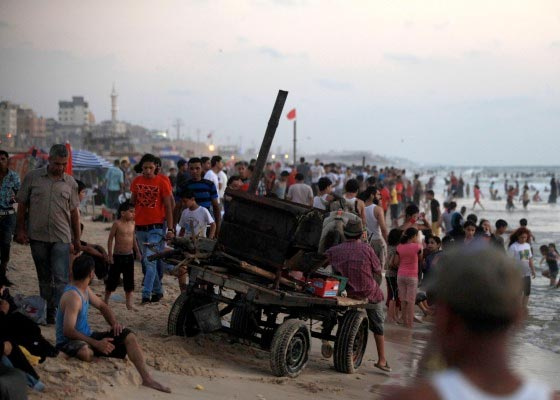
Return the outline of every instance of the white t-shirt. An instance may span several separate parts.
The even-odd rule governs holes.
[[[217,191],[218,191],[219,187],[219,178],[217,174],[211,169],[209,170],[208,170],[204,176],[204,180],[205,179],[209,180],[214,183],[215,186]],[[220,195],[217,200],[220,201]]]
[[[326,176],[331,180],[333,188],[336,188],[338,184],[338,174],[337,174],[333,172],[329,172]]]
[[[338,175],[338,183],[336,187],[337,190],[343,190],[344,188],[346,175],[343,173],[342,173]]]
[[[531,246],[527,243],[522,244],[515,242],[509,247],[508,252],[519,264],[522,268],[522,274],[524,277],[531,276],[531,271],[529,263],[532,258],[533,258],[531,250]]]
[[[324,210],[326,210],[326,206],[328,194],[324,194],[321,196],[315,196],[313,202],[313,207]]]
[[[219,186],[217,187],[219,195],[219,198],[223,198],[227,186],[227,182],[228,178],[226,173],[222,170],[220,170],[218,174],[218,179],[220,186],[221,184],[221,189]]]
[[[303,183],[297,183],[290,186],[288,190],[287,197],[290,200],[297,203],[307,205],[309,206],[312,202],[313,198],[313,192],[310,186]]]
[[[180,219],[179,224],[180,227],[185,229],[186,235],[191,235],[190,226],[192,221],[193,226],[195,235],[202,237],[206,237],[206,230],[208,225],[214,223],[214,220],[207,209],[203,207],[199,206],[196,210],[185,209],[183,212]]]
[[[311,179],[312,183],[317,183],[320,178],[325,175],[325,171],[322,165],[314,165],[310,167],[311,175]]]

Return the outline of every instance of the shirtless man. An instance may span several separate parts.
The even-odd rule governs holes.
[[[114,292],[119,283],[121,272],[123,277],[123,285],[125,292],[126,302],[126,306],[129,310],[133,310],[132,301],[132,296],[134,289],[134,253],[139,262],[142,258],[135,237],[135,226],[134,219],[135,209],[133,204],[128,201],[126,201],[119,206],[118,212],[119,220],[115,221],[111,229],[108,240],[108,256],[110,265],[108,278],[106,282],[105,301],[108,304],[111,293]]]
[[[56,322],[56,348],[71,357],[75,357],[83,361],[91,362],[94,356],[100,356],[124,359],[127,355],[142,377],[142,385],[170,394],[171,390],[153,379],[147,369],[142,351],[134,333],[116,321],[115,316],[107,304],[102,301],[89,287],[90,283],[94,276],[94,260],[88,255],[81,255],[74,260],[72,281],[65,287],[57,313]],[[108,332],[92,332],[88,322],[88,311],[90,305],[99,310],[111,328]]]

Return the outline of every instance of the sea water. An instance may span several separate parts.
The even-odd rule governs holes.
[[[536,239],[532,244],[534,252],[534,261],[537,271],[537,277],[532,282],[532,291],[529,302],[527,319],[511,344],[513,364],[522,374],[543,380],[555,388],[560,389],[559,373],[560,365],[560,289],[549,289],[549,279],[542,276],[542,271],[548,268],[544,262],[539,268],[540,256],[539,247],[544,244],[555,243],[560,248],[560,198],[558,205],[547,203],[549,192],[544,190],[550,187],[550,172],[560,176],[560,169],[551,167],[518,167],[514,168],[497,168],[466,171],[454,170],[457,177],[462,173],[463,178],[470,186],[470,198],[456,199],[459,211],[462,205],[467,207],[467,215],[474,212],[478,217],[478,221],[482,218],[490,220],[492,227],[497,219],[503,219],[508,222],[508,230],[513,230],[519,227],[519,220],[526,217],[529,227]],[[508,185],[515,186],[515,180],[519,180],[519,194],[515,200],[515,210],[506,212],[506,202],[504,192],[504,173],[507,173]],[[530,202],[525,211],[519,201],[525,183],[534,188],[530,193],[530,198],[538,190],[543,201],[539,203]],[[486,210],[481,210],[477,204],[475,211],[472,211],[473,198],[474,172],[479,172],[479,184],[484,197],[481,201]],[[445,188],[444,175],[436,177],[435,193],[443,207],[444,190]],[[502,199],[494,201],[490,200],[489,189],[492,180]],[[508,244],[508,234],[504,238]],[[489,172],[492,176],[485,175]]]

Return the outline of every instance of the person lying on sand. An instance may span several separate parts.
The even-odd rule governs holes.
[[[75,259],[72,267],[73,279],[65,288],[59,304],[56,320],[56,348],[71,357],[75,357],[83,361],[92,361],[94,356],[121,358],[128,356],[142,377],[142,385],[170,394],[171,390],[153,379],[147,369],[142,351],[133,332],[118,323],[112,310],[88,287],[94,276],[94,261],[91,256],[84,254]],[[111,330],[104,332],[92,332],[88,322],[88,311],[90,305],[98,309],[111,327]]]

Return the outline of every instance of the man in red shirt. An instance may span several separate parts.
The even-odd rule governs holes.
[[[155,174],[157,159],[153,154],[147,154],[143,156],[141,165],[142,173],[134,179],[131,185],[131,200],[135,207],[135,222],[136,238],[141,251],[145,268],[144,286],[142,292],[142,304],[159,301],[163,296],[163,292],[157,271],[157,262],[148,260],[149,256],[153,254],[163,240],[170,239],[174,236],[173,221],[173,208],[172,189],[168,178],[160,174]],[[164,221],[167,221],[168,228],[166,234],[164,230]]]
[[[380,182],[379,185],[381,197],[381,204],[384,211],[384,215],[386,215],[388,210],[391,198],[389,190],[386,186],[386,185]]]
[[[380,262],[372,247],[366,243],[361,241],[363,230],[361,221],[349,220],[344,229],[345,242],[330,248],[325,253],[328,257],[334,271],[348,279],[346,288],[348,297],[359,299],[367,298],[371,307],[366,310],[369,322],[369,328],[373,332],[378,354],[378,361],[374,366],[386,372],[392,371],[385,357],[383,324],[384,320],[383,303],[384,296],[379,285],[382,275]]]

